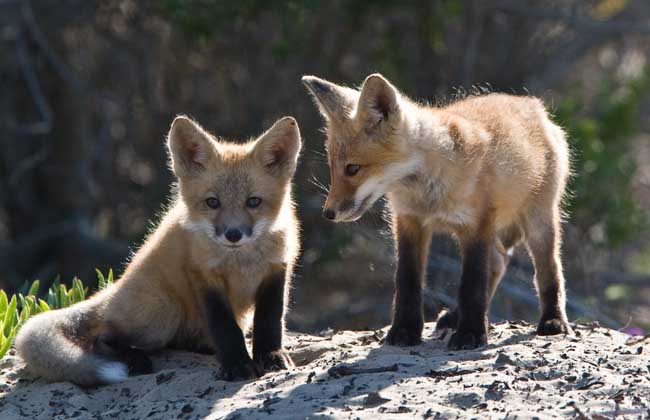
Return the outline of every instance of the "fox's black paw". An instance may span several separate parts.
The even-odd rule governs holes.
[[[474,349],[483,346],[487,345],[487,332],[467,331],[459,330],[452,335],[448,344],[448,348],[451,350],[465,350]]]
[[[265,371],[272,371],[285,370],[293,366],[293,362],[288,354],[282,350],[267,353],[259,356],[255,358],[256,362],[262,366]]]
[[[413,346],[418,345],[422,343],[421,333],[421,329],[416,329],[400,327],[393,326],[386,335],[385,342],[390,345],[399,346]]]
[[[456,330],[458,325],[458,312],[457,308],[452,310],[443,310],[440,314],[437,320],[435,329],[433,334],[434,338],[438,338],[440,339],[444,338],[449,330]]]
[[[572,330],[566,321],[560,318],[545,319],[547,320],[542,319],[538,325],[537,331],[537,335],[544,336],[564,334],[572,334]]]
[[[255,379],[262,376],[263,372],[261,367],[250,359],[248,360],[223,366],[223,371],[225,380],[230,381],[235,381]]]

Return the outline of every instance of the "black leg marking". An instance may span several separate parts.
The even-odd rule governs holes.
[[[466,349],[472,349],[487,344],[487,308],[489,273],[489,266],[488,262],[489,254],[488,247],[483,242],[474,242],[465,248],[463,258],[463,268],[459,292],[458,307],[458,330],[452,336],[448,344],[449,348],[453,350]]]
[[[558,288],[554,285],[550,285],[548,289],[540,292],[540,299],[544,306],[541,318],[537,330],[537,334],[542,336],[547,335],[570,334],[572,333],[571,327],[568,324],[557,296],[559,295]]]
[[[537,221],[536,226],[529,228],[529,234],[527,239],[529,251],[533,259],[535,267],[535,281],[541,304],[542,316],[536,332],[540,335],[568,334],[572,332],[567,320],[565,309],[564,277],[560,255],[560,242],[559,215],[556,208],[550,221],[544,220]]]
[[[283,325],[283,320],[285,304],[285,294],[286,268],[271,275],[264,280],[257,291],[253,332],[253,359],[266,370],[279,370],[286,369],[293,364],[290,358],[282,349]]]
[[[203,307],[210,333],[214,343],[217,357],[221,364],[226,380],[247,380],[261,376],[261,370],[251,359],[246,348],[244,336],[234,317],[232,308],[222,294],[215,290],[206,291],[203,300]]]
[[[395,289],[393,305],[393,320],[391,328],[386,337],[386,342],[391,345],[410,346],[420,344],[423,326],[423,316],[422,289],[425,271],[424,266],[426,261],[429,238],[422,238],[423,231],[416,231],[420,226],[401,226],[406,223],[398,221],[397,226],[397,268],[395,280]]]

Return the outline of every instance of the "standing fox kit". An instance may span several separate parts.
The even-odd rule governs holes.
[[[448,344],[451,349],[475,348],[487,344],[487,309],[497,286],[506,269],[512,249],[520,240],[524,240],[535,265],[535,282],[543,313],[536,332],[542,336],[571,332],[565,312],[564,281],[560,256],[560,206],[569,172],[569,152],[564,132],[550,120],[541,101],[535,98],[496,94],[467,98],[441,108],[421,106],[404,97],[381,75],[375,74],[367,77],[359,91],[306,75],[302,80],[315,99],[327,122],[327,148],[332,183],[322,214],[337,223],[357,220],[377,199],[386,194],[391,208],[398,260],[396,274],[392,326],[386,338],[387,343],[395,345],[414,345],[420,343],[423,325],[422,290],[430,240],[434,231],[453,233],[460,245],[463,265],[457,308],[439,317],[437,329],[455,329]]]
[[[173,121],[168,138],[172,169],[178,179],[178,186],[173,203],[157,227],[133,257],[120,280],[87,300],[68,308],[40,314],[30,319],[20,330],[16,345],[28,368],[50,380],[68,380],[84,385],[120,382],[130,374],[151,371],[151,363],[144,353],[169,346],[199,351],[216,352],[227,380],[255,378],[267,370],[285,369],[292,363],[282,346],[285,298],[299,246],[299,229],[291,199],[290,182],[296,167],[301,141],[297,122],[289,116],[279,120],[256,141],[240,144],[219,141],[189,119],[181,116]],[[253,315],[253,358],[249,356],[243,336]]]

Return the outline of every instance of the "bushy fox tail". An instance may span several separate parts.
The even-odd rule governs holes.
[[[128,376],[128,366],[124,363],[104,357],[93,352],[96,339],[104,328],[99,312],[99,301],[92,299],[67,308],[41,313],[31,318],[21,327],[16,338],[16,346],[18,353],[26,362],[27,370],[50,381],[69,381],[82,385],[90,385],[116,383],[125,380]]]

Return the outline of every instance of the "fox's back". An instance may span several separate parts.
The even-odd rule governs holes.
[[[563,131],[551,121],[542,101],[538,98],[495,93],[485,95],[469,97],[453,103],[441,109],[442,113],[464,119],[474,127],[485,131],[486,151],[486,158],[497,170],[502,167],[507,174],[517,174],[524,175],[532,181],[535,178],[544,178],[553,167],[568,167],[568,148]]]
[[[462,116],[470,120],[487,124],[491,122],[530,117],[541,110],[544,111],[544,106],[541,100],[535,97],[514,95],[501,93],[491,93],[482,95],[469,96],[450,103],[439,109]]]
[[[492,93],[484,95],[467,97],[441,108],[442,112],[458,116],[472,123],[477,124],[488,132],[490,139],[499,142],[511,142],[515,144],[527,143],[532,147],[545,150],[549,148],[548,140],[563,143],[559,146],[566,146],[565,138],[548,138],[548,131],[549,125],[556,127],[550,120],[546,109],[542,101],[536,97],[511,95],[500,93]]]
[[[568,148],[563,131],[551,121],[541,100],[536,98],[494,93],[485,95],[469,97],[433,110],[448,124],[452,122],[462,127],[461,134],[457,140],[460,144],[461,156],[469,158],[455,160],[456,164],[453,168],[461,172],[458,177],[468,181],[475,180],[477,191],[482,191],[490,196],[490,200],[500,211],[499,219],[508,220],[515,216],[535,194],[546,189],[548,184],[558,181],[564,183],[569,171]],[[469,142],[473,147],[462,147]],[[474,173],[474,177],[468,177],[468,173]]]

